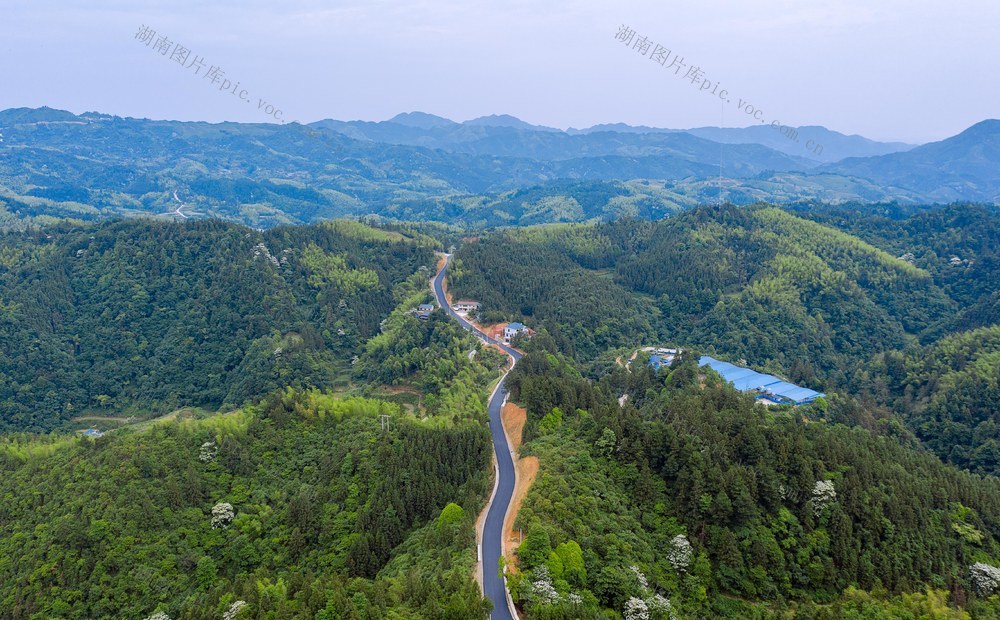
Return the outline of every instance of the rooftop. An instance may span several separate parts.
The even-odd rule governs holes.
[[[775,376],[758,372],[707,356],[702,356],[699,361],[700,366],[709,366],[739,391],[758,391],[763,394],[773,396],[779,399],[801,404],[809,402],[825,394],[785,381]]]

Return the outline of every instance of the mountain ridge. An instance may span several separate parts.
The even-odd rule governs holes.
[[[659,217],[682,208],[723,201],[741,205],[760,201],[787,204],[803,201],[918,204],[960,201],[997,201],[1000,196],[1000,122],[987,120],[954,137],[907,151],[824,164],[756,143],[723,144],[688,132],[597,132],[586,134],[518,127],[460,123],[418,112],[403,113],[396,121],[324,121],[314,124],[218,123],[130,119],[93,112],[77,115],[49,108],[0,110],[0,229],[22,228],[45,218],[99,219],[113,216],[220,217],[262,228],[348,216],[374,215],[497,225],[623,217]],[[593,182],[628,183],[634,180],[656,188],[598,204],[589,195]],[[544,190],[537,203],[513,205],[520,215],[494,210],[490,205],[511,204],[502,195],[527,189],[558,187],[559,194]],[[755,132],[790,143],[768,126]],[[482,122],[512,124],[512,117]],[[189,206],[178,215],[178,200]]]

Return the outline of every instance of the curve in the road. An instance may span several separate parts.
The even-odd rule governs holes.
[[[501,421],[501,408],[506,398],[505,373],[490,399],[488,407],[491,435],[497,462],[497,479],[495,493],[484,524],[482,546],[483,585],[485,596],[492,601],[494,609],[491,615],[491,620],[512,620],[516,617],[512,613],[504,579],[498,573],[499,560],[503,551],[504,523],[513,495],[515,479],[515,472],[512,455]],[[459,315],[451,307],[444,293],[443,280],[452,256],[446,253],[444,265],[433,280],[433,290],[439,304],[451,317],[482,340],[499,347],[513,359],[512,367],[523,356],[520,352],[488,336]]]

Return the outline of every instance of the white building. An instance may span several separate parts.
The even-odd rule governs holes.
[[[471,300],[460,300],[453,303],[452,308],[457,312],[463,312],[467,313],[471,312],[478,311],[480,304],[479,302]]]
[[[527,327],[518,322],[513,322],[504,327],[504,340],[505,344],[509,344],[518,334],[527,334],[529,331]]]

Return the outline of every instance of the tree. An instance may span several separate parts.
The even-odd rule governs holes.
[[[530,569],[545,563],[552,551],[550,539],[548,532],[541,524],[536,522],[529,527],[528,533],[524,540],[518,548],[517,553],[522,565],[526,569]]]
[[[437,524],[439,530],[449,528],[461,524],[465,517],[465,513],[461,506],[454,503],[448,503],[442,511],[438,519]]]
[[[217,578],[217,567],[215,562],[210,556],[203,556],[198,560],[195,576],[195,580],[201,590],[206,591],[212,587],[215,583]]]
[[[595,446],[601,455],[609,457],[613,454],[617,443],[617,437],[613,430],[609,428],[604,428],[600,437],[595,443]]]
[[[546,434],[554,432],[561,427],[563,420],[563,412],[559,407],[555,407],[541,419],[538,425],[539,434]]]
[[[583,588],[586,584],[587,574],[582,549],[576,541],[571,540],[557,546],[555,552],[561,563],[563,571],[561,576],[574,587]]]

